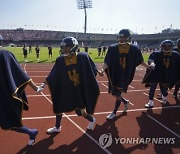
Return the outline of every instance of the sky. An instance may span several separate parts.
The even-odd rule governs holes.
[[[133,32],[139,34],[151,34],[158,33],[167,28],[180,29],[180,0],[92,0],[92,8],[87,9],[87,33],[98,33],[113,34],[118,33],[121,29],[126,28],[130,29]],[[77,0],[0,0],[0,29],[14,29],[18,28],[42,30],[68,31],[79,32],[84,32],[84,26],[85,16],[84,9],[78,9],[77,4]]]

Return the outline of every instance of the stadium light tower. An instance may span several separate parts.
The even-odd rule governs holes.
[[[87,14],[86,9],[88,8],[92,8],[92,0],[77,0],[78,9],[84,9],[85,17],[84,29],[84,33],[86,33],[87,27]]]

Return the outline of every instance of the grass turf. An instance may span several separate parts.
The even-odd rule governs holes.
[[[56,59],[59,55],[59,49],[58,47],[54,47],[53,50],[52,60],[51,58],[49,58],[48,52],[48,48],[46,47],[40,47],[40,50],[39,63],[51,63],[55,62]],[[9,50],[10,51],[14,54],[17,59],[19,63],[23,63],[24,61],[24,57],[22,47],[4,47],[3,49]],[[98,58],[98,50],[95,48],[89,48],[88,55],[89,53],[89,55],[95,63],[102,63],[104,60],[104,56],[100,56],[100,58]],[[32,47],[32,53],[31,53],[27,55],[28,63],[38,63],[36,56],[35,47]],[[143,53],[144,61],[147,62],[149,55],[150,54],[146,53],[144,55]],[[82,51],[84,51],[83,47],[81,50]]]

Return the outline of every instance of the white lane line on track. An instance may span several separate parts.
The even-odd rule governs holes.
[[[112,154],[110,151],[104,148],[100,145],[98,141],[97,141],[90,135],[84,130],[76,123],[65,114],[63,112],[63,116],[66,118],[73,124],[82,132],[90,139],[96,144],[103,150],[108,154]],[[51,100],[47,97],[45,96],[43,92],[41,92],[41,96],[42,95],[47,99],[50,104],[52,104]],[[25,64],[24,69],[26,72],[26,66]]]
[[[130,88],[135,89],[134,87],[129,85]]]
[[[46,78],[48,76],[29,76],[32,78]]]
[[[48,72],[49,73],[51,71],[28,71],[28,73],[32,72],[35,73],[44,72]]]
[[[147,114],[148,117],[154,121],[167,130],[173,134],[177,137],[180,138],[180,135],[179,135],[173,131],[169,128],[167,127],[163,124],[151,116]]]
[[[107,88],[109,87],[103,83],[100,84]]]
[[[27,73],[26,68],[26,62],[23,68],[25,72],[26,73]]]
[[[55,118],[55,116],[44,116],[42,117],[25,117],[21,119],[25,120],[29,120],[44,119],[48,119]],[[158,110],[165,109],[180,108],[180,105],[175,105],[177,106],[171,106],[157,107],[153,107],[152,110]],[[139,109],[135,109],[127,110],[127,112],[135,112],[142,111],[146,111],[149,109],[145,108],[141,108]],[[95,115],[104,115],[112,113],[112,111],[107,111],[109,112],[97,112],[93,114]],[[66,114],[66,116],[71,117],[79,117],[75,114]],[[122,110],[118,111],[117,112],[117,113],[121,113],[124,111]],[[65,117],[64,115],[63,117]]]

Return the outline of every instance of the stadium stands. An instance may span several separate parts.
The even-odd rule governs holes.
[[[53,46],[59,46],[59,41],[60,43],[62,39],[67,36],[71,36],[76,37],[80,44],[82,44],[87,45],[91,47],[105,46],[109,46],[111,44],[115,43],[117,38],[116,34],[106,34],[86,33],[69,32],[61,31],[55,31],[35,30],[25,30],[21,28],[17,28],[19,29],[1,29],[0,31],[0,35],[1,35],[3,39],[3,43],[6,45],[12,43],[17,44],[15,45],[20,46],[24,44],[30,44],[35,45],[37,44],[41,46],[48,46],[46,45],[50,44]],[[176,40],[179,38],[179,34],[170,33],[163,34],[165,33],[157,33],[159,34],[154,34],[132,35],[132,41],[137,43],[140,47],[144,48],[145,47],[158,47],[161,41],[167,39]]]

